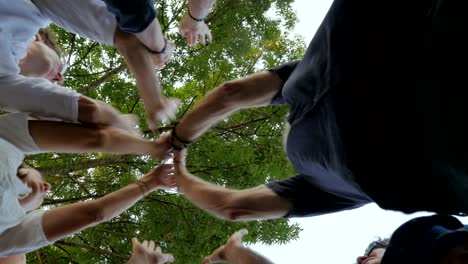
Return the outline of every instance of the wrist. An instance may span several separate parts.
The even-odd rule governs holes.
[[[205,21],[205,17],[200,18],[200,17],[195,16],[195,14],[192,14],[191,10],[190,12],[190,8],[191,7],[187,6],[188,16],[194,21],[199,22],[203,22]]]
[[[143,196],[147,196],[150,193],[155,189],[156,189],[157,185],[148,180],[144,178],[142,178],[134,182],[138,187]]]
[[[177,131],[178,124],[176,123],[173,128],[171,132],[171,143],[172,147],[176,150],[181,150],[186,148],[191,144],[193,143],[193,140],[188,140],[184,138],[181,138],[179,134],[178,133],[178,129]]]
[[[143,44],[142,44],[147,50],[147,51],[153,55],[160,55],[165,53],[166,51],[168,42],[166,38],[163,38],[163,44],[157,49],[151,49]]]

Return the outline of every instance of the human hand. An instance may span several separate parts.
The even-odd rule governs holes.
[[[154,241],[150,241],[144,240],[141,244],[137,238],[132,238],[132,247],[133,255],[126,264],[163,264],[167,262],[173,262],[174,258],[172,254],[166,254],[162,253],[161,248],[155,245]]]
[[[165,51],[159,54],[153,53],[151,53],[153,63],[156,68],[159,69],[163,68],[170,60],[172,56],[176,46],[175,46],[174,42],[167,40]]]
[[[133,135],[140,137],[142,136],[142,132],[137,129],[138,119],[137,115],[132,114],[120,114],[117,119],[112,126],[119,128],[131,133]]]
[[[161,189],[165,190],[172,189],[176,187],[176,183],[174,175],[174,168],[173,164],[160,164],[154,169],[148,173],[143,176],[140,180],[142,182],[148,187],[148,191],[152,191],[156,189]]]
[[[238,247],[242,247],[242,238],[248,233],[248,229],[241,229],[233,234],[228,240],[226,244],[222,246],[215,250],[212,254],[208,256],[203,260],[202,264],[207,264],[223,262],[228,260],[226,257],[228,251],[232,250],[234,248]]]
[[[165,133],[156,140],[154,141],[155,147],[156,148],[158,152],[155,156],[155,158],[160,159],[168,159],[172,157],[170,153],[172,149],[171,138],[171,133]]]
[[[179,99],[168,98],[161,96],[161,99],[149,109],[146,110],[147,116],[147,122],[149,129],[153,130],[157,129],[160,122],[166,122],[174,119],[181,101],[177,100]]]
[[[203,21],[196,21],[189,16],[187,13],[182,20],[179,26],[179,32],[181,36],[186,38],[188,46],[194,46],[199,38],[200,44],[205,45],[207,41],[210,43],[212,42],[212,37],[211,32],[207,24]]]

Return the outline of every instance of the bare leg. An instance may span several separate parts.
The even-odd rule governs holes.
[[[170,157],[156,142],[137,137],[122,129],[108,126],[102,127],[91,125],[78,124],[61,122],[31,120],[29,123],[29,131],[32,137],[40,149],[45,151],[71,153],[100,152],[106,152],[120,154],[130,154],[149,155],[158,159],[166,159]]]

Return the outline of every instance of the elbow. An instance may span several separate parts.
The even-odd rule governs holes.
[[[94,201],[91,201],[87,211],[85,213],[88,220],[88,224],[92,226],[103,222],[106,221],[106,217],[104,207],[99,205],[100,204]]]
[[[253,214],[247,210],[242,208],[238,208],[232,207],[230,208],[224,208],[220,210],[218,216],[222,219],[232,221],[245,221],[250,219],[254,219]]]
[[[245,96],[242,83],[239,81],[233,80],[235,81],[229,81],[225,82],[218,87],[217,98],[219,103],[225,104],[226,107],[241,105],[243,100],[243,96]]]
[[[233,209],[229,209],[224,211],[223,214],[223,219],[231,221],[240,221],[244,219],[240,210],[236,210],[234,207]]]
[[[244,203],[243,199],[238,199],[243,197],[237,197],[235,194],[231,196],[227,196],[222,202],[220,207],[218,211],[218,215],[223,219],[233,221],[241,221],[247,219],[248,219],[251,214],[251,213],[248,206]]]

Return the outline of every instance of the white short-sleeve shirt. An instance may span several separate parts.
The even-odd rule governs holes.
[[[8,256],[23,253],[30,252],[34,250],[51,244],[52,242],[47,240],[44,233],[42,225],[42,218],[44,211],[37,210],[27,213],[20,204],[18,198],[29,193],[30,189],[17,177],[17,170],[24,158],[24,153],[36,153],[41,152],[29,133],[28,122],[28,115],[24,113],[15,113],[11,114],[0,115],[0,256]]]
[[[50,82],[42,78],[27,77],[20,75],[19,61],[25,57],[28,45],[34,40],[35,35],[41,27],[45,27],[52,21],[65,29],[105,44],[112,44],[117,23],[113,14],[108,11],[105,3],[99,0],[37,0],[33,2],[29,0],[0,0],[0,109],[11,112],[19,111],[57,118],[69,121],[78,121],[78,99],[80,94],[72,90]]]

